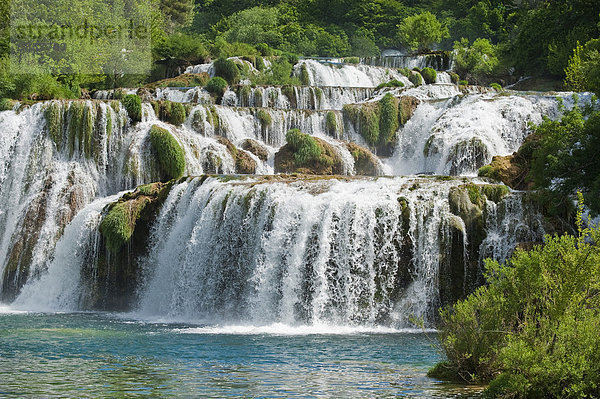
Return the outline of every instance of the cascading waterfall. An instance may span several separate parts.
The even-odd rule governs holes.
[[[422,69],[426,67],[429,67],[439,71],[444,71],[452,69],[452,64],[453,58],[451,53],[445,52],[430,54],[422,55],[385,55],[378,57],[373,57],[363,58],[361,62],[368,65],[378,66],[392,68],[405,68],[412,69],[417,68]]]
[[[429,94],[414,88],[405,93],[425,100],[418,107],[412,117],[399,133],[399,138],[394,156],[387,161],[394,174],[401,175],[420,173],[430,173],[444,175],[474,175],[480,167],[490,162],[493,155],[507,155],[516,151],[530,132],[529,123],[540,124],[544,116],[555,118],[559,115],[561,104],[572,106],[571,93],[562,93],[557,96],[543,95],[522,95],[515,92],[477,94],[468,96],[453,96],[440,100],[426,99]],[[582,101],[587,101],[589,96],[585,96]],[[441,85],[442,88],[450,86]]]
[[[345,104],[372,107],[388,92],[397,97],[413,97],[410,119],[397,132],[396,150],[377,167],[379,172],[396,175],[419,174],[472,175],[494,155],[506,155],[516,150],[529,132],[528,123],[559,116],[561,101],[569,108],[573,103],[568,92],[550,95],[498,92],[490,88],[454,86],[448,73],[438,72],[437,84],[414,87],[391,60],[369,62],[383,66],[328,64],[304,59],[294,67],[296,76],[308,75],[310,86],[231,86],[219,104],[202,88],[158,88],[151,92],[152,99],[186,103],[186,121],[177,127],[158,118],[151,103],[143,103],[143,121],[133,124],[111,91],[97,92],[93,101],[49,101],[0,114],[0,299],[23,309],[81,310],[102,309],[97,297],[111,292],[98,290],[99,262],[115,262],[97,228],[109,203],[116,201],[120,192],[160,180],[160,168],[148,134],[154,124],[168,130],[184,151],[186,177],[212,173],[231,175],[237,173],[240,152],[256,164],[256,175],[274,174],[274,156],[286,142],[286,131],[295,127],[328,143],[342,162],[341,172],[352,176],[361,156],[339,139],[367,146],[359,125],[347,118]],[[162,317],[190,321],[263,325],[274,323],[405,327],[413,315],[432,327],[438,307],[474,289],[483,258],[507,259],[517,244],[541,241],[543,230],[538,213],[521,192],[472,206],[480,207],[485,232],[473,232],[473,224],[453,201],[470,197],[451,194],[473,180],[417,177],[371,178],[193,176],[171,185],[152,222],[144,253],[127,253],[132,265],[141,265],[135,305],[139,317]],[[215,73],[212,63],[188,68],[188,73]],[[375,89],[379,84],[397,79],[406,87]],[[416,61],[432,66],[431,56]]]

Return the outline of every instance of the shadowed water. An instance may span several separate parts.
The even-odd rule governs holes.
[[[471,397],[477,393],[476,389],[448,385],[426,377],[426,372],[440,357],[432,344],[435,340],[435,333],[337,331],[333,329],[292,328],[278,325],[255,329],[148,323],[128,320],[116,315],[92,313],[58,314],[2,313],[0,319],[0,397],[131,397],[139,396],[162,397],[168,396],[203,397]]]

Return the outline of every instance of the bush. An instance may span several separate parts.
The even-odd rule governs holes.
[[[600,38],[588,41],[585,46],[578,45],[573,51],[573,55],[569,58],[568,65],[564,70],[565,74],[564,84],[569,90],[580,91],[592,91],[596,93],[600,93]]]
[[[162,173],[166,180],[176,179],[183,176],[185,168],[185,157],[183,149],[177,141],[169,131],[158,126],[154,125],[150,130],[150,140],[152,147],[157,154]]]
[[[470,74],[476,79],[481,79],[492,74],[499,65],[499,61],[496,55],[496,48],[486,39],[478,38],[470,45],[468,39],[464,38],[454,43],[456,71],[463,76]]]
[[[338,127],[337,126],[337,121],[336,114],[332,111],[328,111],[326,115],[326,129],[328,134],[335,137],[337,132]]]
[[[360,62],[360,61],[359,57],[346,57],[345,59],[344,57],[344,62],[350,64],[359,64]]]
[[[219,58],[214,62],[215,74],[216,77],[220,77],[226,80],[230,84],[237,84],[239,80],[240,76],[240,72],[236,64],[233,60],[225,58]]]
[[[257,113],[257,117],[261,123],[261,127],[265,128],[271,125],[272,121],[271,115],[266,111],[263,109],[259,109]]]
[[[186,118],[186,110],[183,104],[181,103],[175,102],[171,102],[170,113],[170,119],[169,121],[174,125],[180,125],[184,123]]]
[[[497,83],[492,83],[491,82],[490,87],[497,91],[502,91],[503,89],[501,85]]]
[[[421,74],[426,84],[432,84],[436,82],[437,77],[437,73],[433,68],[425,67],[421,72]]]
[[[228,86],[228,84],[226,80],[220,77],[217,76],[210,79],[206,86],[206,90],[210,93],[217,95],[220,98],[225,92]]]
[[[410,82],[414,84],[415,86],[419,86],[423,84],[423,79],[420,73],[416,72],[412,72],[409,78]]]
[[[1,98],[0,101],[0,111],[5,111],[14,109],[13,108],[13,104],[11,100],[7,98]]]
[[[489,259],[485,263],[487,285],[479,288],[465,300],[441,311],[440,341],[448,359],[447,367],[456,375],[467,381],[484,382],[491,381],[487,392],[493,397],[598,397],[600,392],[600,336],[597,329],[600,324],[600,296],[597,291],[600,284],[600,228],[583,228],[582,213],[582,195],[577,220],[578,236],[546,236],[544,246],[537,246],[529,252],[518,249],[505,266]]]
[[[306,64],[302,64],[300,74],[300,80],[303,86],[308,86],[310,85],[310,77],[307,69]]]
[[[260,43],[256,45],[256,48],[260,53],[263,57],[270,57],[274,55],[274,50],[265,43]]]
[[[376,90],[379,90],[383,88],[402,87],[404,87],[404,83],[395,79],[388,82],[379,84],[376,88]]]
[[[132,121],[134,122],[138,122],[142,120],[142,105],[141,99],[138,95],[134,94],[130,94],[124,96],[121,100],[122,105],[123,105]]]
[[[455,84],[458,84],[460,80],[460,76],[456,73],[454,72],[450,72],[451,82]]]
[[[459,86],[465,86],[469,85],[469,82],[466,80],[460,80],[458,83]]]
[[[303,133],[298,129],[290,129],[286,135],[286,140],[294,152],[294,157],[296,164],[298,167],[306,165],[312,161],[318,160],[321,155],[321,149],[316,140],[312,136]]]
[[[408,68],[399,68],[398,71],[399,72],[406,77],[409,78],[412,74],[411,70]]]

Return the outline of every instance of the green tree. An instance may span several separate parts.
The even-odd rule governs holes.
[[[455,67],[457,72],[461,75],[471,74],[475,80],[481,80],[483,77],[491,75],[500,63],[497,56],[495,47],[486,39],[481,38],[477,39],[470,45],[468,39],[463,38],[459,41],[455,42],[454,46],[455,54]]]
[[[434,44],[438,43],[444,38],[450,36],[447,27],[443,24],[430,12],[423,13],[407,17],[399,26],[399,36],[402,43],[411,49],[420,52],[427,50]]]
[[[584,47],[578,43],[573,53],[565,70],[565,85],[568,89],[576,91],[592,91],[600,94],[600,39],[592,39]]]

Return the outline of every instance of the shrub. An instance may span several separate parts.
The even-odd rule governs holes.
[[[266,111],[263,109],[259,109],[257,113],[257,117],[261,123],[261,125],[263,129],[271,125],[272,121],[271,115]]]
[[[496,55],[496,48],[486,39],[477,39],[470,45],[468,39],[464,38],[454,43],[456,71],[464,77],[467,73],[473,75],[476,79],[480,79],[493,73],[499,65],[499,61]]]
[[[13,104],[11,100],[7,98],[1,98],[0,101],[0,111],[5,111],[14,109],[13,108]]]
[[[497,83],[492,83],[491,82],[490,87],[497,91],[501,91],[503,90],[501,85]]]
[[[456,73],[454,72],[450,72],[451,82],[455,84],[458,84],[460,80],[460,76]]]
[[[214,62],[215,74],[216,77],[220,77],[226,80],[230,84],[234,84],[238,83],[240,76],[240,72],[236,64],[233,60],[225,58],[219,58]]]
[[[157,153],[159,163],[164,176],[168,180],[179,178],[183,175],[185,167],[185,157],[184,152],[180,145],[169,131],[158,126],[154,125],[150,130],[150,140],[152,147]]]
[[[256,45],[256,49],[259,51],[262,56],[266,57],[270,57],[274,55],[274,50],[265,43],[260,43]]]
[[[337,128],[337,119],[335,113],[332,111],[328,111],[326,115],[326,129],[329,135],[334,136],[336,136]]]
[[[537,246],[529,252],[518,249],[505,266],[489,259],[485,263],[487,285],[479,288],[465,300],[441,311],[440,341],[448,359],[446,370],[451,370],[452,374],[467,381],[491,382],[487,392],[493,397],[598,397],[600,391],[600,336],[597,330],[600,323],[600,296],[597,291],[600,284],[600,228],[584,228],[582,218],[583,202],[581,194],[577,219],[578,236],[546,236],[544,246]]]
[[[170,112],[170,117],[169,121],[174,125],[180,125],[184,123],[186,118],[186,110],[183,104],[181,103],[176,102],[172,102],[170,103],[171,107]]]
[[[302,64],[300,74],[300,80],[303,86],[308,86],[310,85],[310,77],[307,69],[306,64]]]
[[[350,64],[359,64],[360,62],[360,61],[359,57],[346,57],[345,59],[344,57],[344,62]]]
[[[388,82],[383,83],[379,84],[376,88],[376,90],[379,90],[383,88],[394,87],[404,87],[404,83],[395,79]]]
[[[311,161],[318,160],[321,155],[321,149],[316,140],[312,136],[303,133],[298,129],[290,129],[286,135],[286,140],[294,152],[294,158],[297,166],[302,166],[306,165]]]
[[[466,80],[460,80],[458,83],[459,86],[465,86],[469,85],[469,82]]]
[[[124,96],[121,100],[122,105],[123,105],[132,121],[137,122],[141,121],[142,117],[142,110],[141,99],[138,95],[134,94],[130,94]]]
[[[206,90],[210,93],[212,93],[216,95],[220,98],[225,92],[228,86],[227,81],[224,79],[220,77],[217,76],[210,79],[206,86]]]
[[[399,72],[406,77],[409,78],[412,74],[411,70],[408,68],[399,68],[398,71]]]
[[[425,67],[421,72],[421,74],[424,80],[427,84],[432,84],[436,82],[437,77],[437,73],[433,68]]]
[[[414,84],[415,86],[419,86],[423,84],[423,79],[420,73],[414,72],[412,72],[409,78],[410,82]]]

